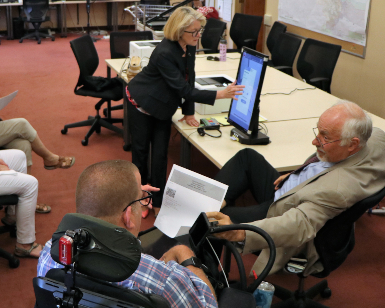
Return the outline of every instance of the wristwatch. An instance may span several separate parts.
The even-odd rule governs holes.
[[[198,258],[194,256],[188,259],[187,259],[180,264],[181,265],[185,267],[192,265],[193,266],[198,268],[203,269],[203,265],[199,258]]]

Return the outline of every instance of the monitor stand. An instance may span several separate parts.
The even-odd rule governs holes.
[[[265,145],[270,143],[269,137],[259,131],[257,135],[255,136],[246,134],[236,128],[231,129],[230,137],[234,136],[241,144],[254,145]]]

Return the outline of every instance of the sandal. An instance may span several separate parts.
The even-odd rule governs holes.
[[[58,168],[67,169],[73,166],[75,162],[75,157],[69,157],[59,156],[59,159],[57,164],[56,165],[52,165],[50,166],[44,165],[44,168],[48,170],[53,170]]]
[[[36,243],[32,245],[30,249],[27,249],[29,250],[19,247],[15,246],[15,248],[14,255],[18,257],[24,257],[39,258],[39,256],[35,256],[31,255],[31,253],[32,251],[40,246],[43,249],[42,245]]]
[[[51,207],[45,204],[41,203],[37,203],[36,206],[36,213],[50,213],[51,211]],[[45,208],[47,209],[44,209]]]

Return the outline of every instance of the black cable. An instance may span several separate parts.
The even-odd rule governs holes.
[[[270,95],[282,94],[283,95],[289,95],[296,91],[310,90],[314,90],[318,88],[314,87],[310,87],[312,88],[296,88],[288,93],[281,92],[271,93],[267,93],[261,94],[261,96]]]
[[[265,135],[268,135],[268,130],[267,126],[263,123],[259,123],[259,128],[257,129],[262,130],[263,130]]]

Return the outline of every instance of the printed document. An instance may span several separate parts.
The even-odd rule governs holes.
[[[17,94],[19,92],[17,91],[16,91],[12,93],[7,96],[6,96],[2,98],[0,98],[0,110],[1,110],[9,104]]]
[[[165,188],[161,209],[154,224],[158,229],[171,238],[187,234],[189,230],[201,212],[219,211],[227,190],[228,186],[224,184],[174,164]]]

